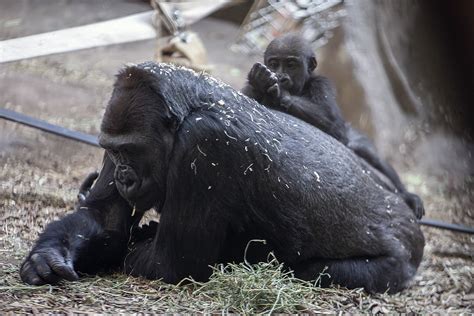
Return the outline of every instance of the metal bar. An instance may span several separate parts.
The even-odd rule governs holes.
[[[38,119],[13,111],[5,109],[0,108],[0,118],[1,118],[32,127],[49,133],[69,139],[78,141],[86,144],[95,146],[100,147],[96,136],[91,135],[76,131],[71,130],[60,126],[54,125]]]
[[[55,135],[74,140],[98,147],[100,147],[96,136],[91,135],[69,129],[48,123],[44,121],[30,117],[26,115],[10,110],[0,108],[0,118],[1,118],[32,127]],[[440,221],[426,218],[419,220],[419,224],[432,227],[450,230],[463,233],[474,234],[474,228],[464,225],[447,223]]]
[[[453,231],[471,234],[474,234],[474,228],[463,225],[447,223],[441,221],[430,219],[422,219],[418,222],[422,225],[429,226],[437,228],[445,229]]]

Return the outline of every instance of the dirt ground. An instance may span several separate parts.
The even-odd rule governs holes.
[[[64,139],[6,121],[0,121],[0,299],[0,312],[28,313],[47,312],[120,312],[143,311],[166,312],[157,305],[145,307],[141,298],[126,300],[127,292],[100,292],[100,288],[94,288],[95,280],[90,281],[85,288],[74,288],[70,285],[34,288],[22,284],[18,276],[18,267],[34,241],[47,223],[72,210],[81,179],[100,165],[102,150]],[[45,57],[0,65],[0,107],[14,110],[66,127],[97,135],[104,107],[110,94],[115,72],[126,63],[153,59],[155,42],[150,40]],[[473,278],[474,236],[424,227],[426,242],[425,257],[411,286],[399,295],[364,297],[364,304],[373,304],[372,312],[473,312],[474,293]],[[37,1],[2,1],[0,13],[0,36],[1,40],[104,20],[147,10],[149,6],[139,1],[41,1],[41,6]],[[410,189],[419,194],[424,199],[428,217],[474,226],[474,175],[446,174],[442,176],[422,170],[411,170],[405,166],[395,166]],[[249,57],[229,52],[228,47],[239,31],[235,25],[209,18],[199,22],[192,28],[201,35],[208,50],[210,63],[215,66],[213,74],[236,88],[240,88],[244,82],[246,71],[254,61]],[[355,300],[334,306],[334,311],[357,311],[363,300]],[[143,280],[125,279],[130,289],[145,288],[144,292],[151,291]],[[80,291],[97,291],[94,297],[80,295]],[[107,279],[98,278],[99,285],[107,287]],[[107,305],[113,299],[116,304]]]

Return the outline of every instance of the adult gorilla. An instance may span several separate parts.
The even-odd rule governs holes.
[[[221,83],[205,75],[163,64],[146,63],[123,69],[118,75],[113,94],[102,121],[100,142],[111,158],[105,160],[106,167],[99,177],[106,179],[101,186],[95,185],[85,202],[98,193],[105,199],[104,185],[112,176],[111,166],[115,165],[115,180],[118,191],[133,207],[120,207],[121,212],[103,211],[100,216],[94,215],[102,206],[90,203],[91,212],[84,209],[48,226],[22,266],[21,275],[25,282],[35,284],[75,278],[71,272],[105,269],[122,264],[126,273],[176,283],[188,276],[205,281],[211,273],[209,266],[220,262],[241,261],[248,241],[255,238],[268,240],[266,246],[246,253],[250,262],[263,261],[270,250],[302,279],[313,280],[326,266],[329,276],[323,283],[333,282],[349,287],[364,287],[368,292],[400,291],[415,273],[422,257],[424,239],[412,212],[400,197],[385,189],[374,173],[366,172],[367,165],[338,141],[306,123],[286,114],[270,110]],[[137,238],[127,250],[127,228],[132,226],[131,216],[137,219],[151,206],[161,213],[160,224],[153,231],[153,238]],[[108,249],[112,260],[84,264],[86,258],[97,253],[98,247]],[[122,200],[113,190],[109,190],[110,198],[121,206]]]

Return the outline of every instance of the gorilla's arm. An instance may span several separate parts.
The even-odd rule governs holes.
[[[281,91],[280,98],[272,107],[277,109],[281,108],[291,115],[299,118],[329,134],[345,145],[348,143],[346,124],[341,114],[336,102],[334,90],[331,84],[327,78],[320,76],[314,76],[309,79],[305,87],[301,96],[291,95],[285,91]]]
[[[124,263],[126,273],[135,276],[141,276],[152,279],[161,279],[168,283],[177,283],[190,275],[197,281],[206,281],[212,272],[209,267],[218,262],[223,252],[232,250],[222,247],[227,239],[226,234],[233,212],[225,204],[228,195],[232,196],[236,189],[231,189],[232,181],[226,181],[217,176],[215,166],[194,157],[203,157],[197,148],[207,153],[206,160],[213,161],[219,161],[218,168],[223,167],[223,163],[218,160],[225,155],[218,147],[214,150],[202,143],[198,146],[184,136],[176,136],[180,141],[175,144],[174,155],[169,164],[169,175],[180,175],[168,177],[167,188],[167,198],[162,208],[160,222],[155,229],[156,234],[155,238],[142,239],[131,246]],[[184,120],[181,130],[192,130],[194,119]],[[196,170],[202,176],[196,177],[192,168],[181,168],[195,163]],[[222,138],[223,132],[208,134],[211,139]],[[216,188],[220,193],[215,192]],[[216,198],[217,193],[220,197]]]
[[[38,285],[48,283],[56,283],[62,279],[74,280],[78,278],[77,272],[92,274],[102,270],[110,269],[118,266],[122,262],[126,251],[132,220],[131,214],[132,210],[128,203],[119,195],[113,181],[113,163],[106,157],[104,161],[104,166],[95,184],[84,201],[78,204],[75,212],[49,224],[39,238],[28,256],[21,266],[20,275],[23,281],[30,284]],[[86,184],[80,187],[84,191]],[[90,181],[89,176],[85,181]]]
[[[346,145],[348,141],[345,124],[331,108],[323,104],[316,111],[314,103],[303,97],[287,95],[283,97],[280,103],[282,107],[286,109],[286,112],[316,127],[335,138],[342,143]]]
[[[260,103],[262,102],[263,96],[260,92],[259,94],[254,87],[248,83],[247,83],[241,90],[242,93],[247,96],[255,100]]]

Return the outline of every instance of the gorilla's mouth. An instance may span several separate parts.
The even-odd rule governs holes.
[[[293,84],[291,78],[288,76],[284,75],[279,78],[279,82],[282,89],[289,91],[293,86]]]
[[[135,211],[140,212],[144,212],[152,208],[152,207],[156,207],[162,204],[160,200],[157,195],[157,192],[153,189],[157,189],[156,188],[151,180],[143,179],[139,189],[133,196],[129,196],[125,197],[130,204],[134,206]]]

